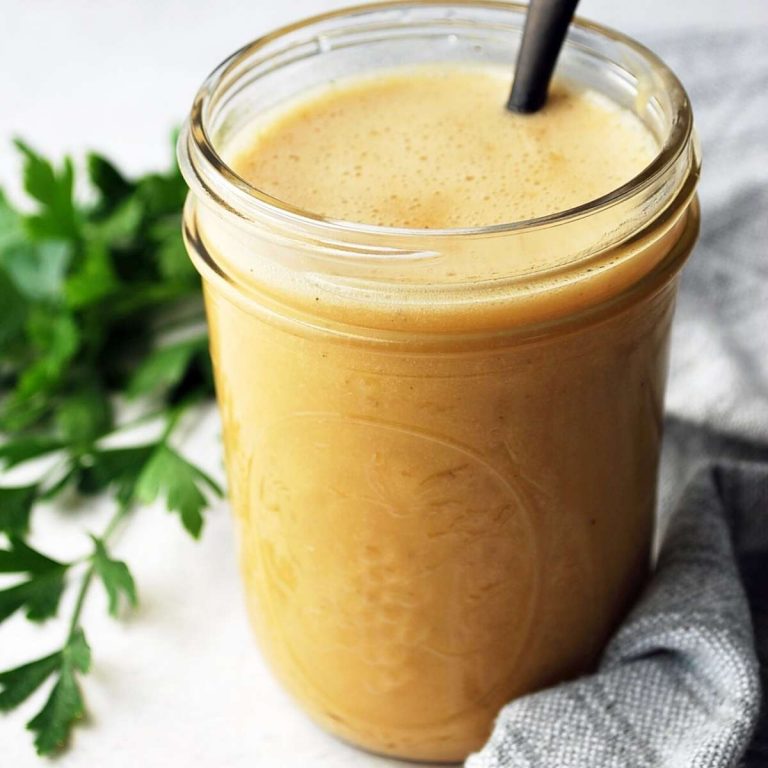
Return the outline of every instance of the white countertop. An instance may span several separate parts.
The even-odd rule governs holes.
[[[103,595],[95,593],[83,619],[94,656],[93,672],[82,681],[91,718],[76,730],[71,749],[55,763],[63,768],[163,768],[176,765],[198,768],[375,768],[404,764],[366,755],[333,740],[311,725],[272,680],[252,640],[242,604],[227,507],[223,504],[209,515],[203,539],[195,543],[181,531],[177,518],[156,509],[143,509],[116,546],[116,553],[131,564],[142,596],[140,608],[120,623],[106,617]],[[18,192],[18,161],[10,147],[10,138],[19,135],[48,154],[97,148],[133,173],[167,163],[169,131],[183,118],[199,82],[226,54],[272,27],[306,15],[346,4],[335,0],[293,0],[281,4],[232,0],[136,0],[130,3],[113,0],[2,0],[3,39],[0,57],[0,185]],[[762,0],[647,0],[635,3],[583,0],[579,12],[644,40],[658,30],[691,26],[704,30],[760,26],[768,32],[768,4]],[[52,650],[65,629],[52,621],[40,629],[15,616],[0,628],[0,670]],[[78,552],[83,540],[77,524],[99,530],[103,508],[85,512],[57,509],[43,511],[37,526],[41,546],[68,555]],[[40,765],[23,725],[42,703],[40,691],[22,708],[0,719],[0,767],[23,768]],[[217,416],[211,407],[192,428],[184,451],[216,472],[221,466]]]

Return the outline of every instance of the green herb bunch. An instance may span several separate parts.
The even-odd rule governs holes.
[[[0,464],[6,470],[26,463],[35,480],[21,485],[0,481],[0,574],[12,574],[12,585],[0,591],[0,624],[19,610],[36,623],[56,616],[65,589],[77,592],[67,631],[49,655],[0,673],[0,711],[16,708],[50,678],[54,678],[47,702],[28,724],[40,754],[52,754],[62,747],[85,708],[78,678],[89,671],[92,655],[80,619],[94,582],[103,584],[110,614],[116,615],[121,601],[137,604],[137,588],[128,566],[110,554],[111,540],[135,506],[161,499],[192,536],[199,537],[210,496],[222,494],[215,481],[185,458],[171,442],[183,411],[212,395],[213,389],[199,280],[185,252],[180,232],[180,216],[186,189],[175,162],[169,171],[130,180],[101,155],[89,154],[85,162],[89,190],[76,195],[74,164],[68,156],[58,168],[21,141],[16,144],[23,156],[23,180],[33,211],[20,212],[0,190]],[[46,554],[29,544],[36,506],[66,493],[85,503],[96,494],[107,494],[115,508],[103,531],[83,535],[83,551],[67,563]],[[135,423],[157,421],[159,437],[137,444],[121,440]]]

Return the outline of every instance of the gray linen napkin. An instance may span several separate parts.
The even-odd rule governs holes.
[[[715,767],[736,765],[746,749],[757,722],[760,698],[758,664],[749,604],[762,624],[764,654],[768,649],[768,503],[768,470],[757,464],[720,466],[700,472],[689,486],[669,525],[653,580],[639,603],[607,648],[597,674],[513,702],[502,711],[491,739],[481,752],[467,761],[467,768],[585,768]],[[748,766],[760,766],[759,758],[768,759],[768,743],[754,741]]]
[[[684,275],[673,337],[667,423],[660,484],[661,550],[649,587],[606,650],[596,674],[515,701],[501,711],[489,743],[466,763],[467,768],[767,768],[768,764],[768,706],[761,707],[761,688],[768,691],[768,46],[760,33],[687,34],[683,36],[658,36],[649,42],[681,76],[692,99],[703,147],[704,173],[700,189],[703,217],[701,239]]]

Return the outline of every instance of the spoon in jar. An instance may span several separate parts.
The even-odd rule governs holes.
[[[518,55],[511,92],[506,107],[512,112],[526,114],[538,111],[546,102],[550,81],[569,25],[574,15],[578,0],[530,0],[525,22],[522,40]]]

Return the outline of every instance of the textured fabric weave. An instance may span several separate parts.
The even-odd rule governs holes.
[[[761,710],[761,689],[768,689],[768,298],[768,46],[760,34],[697,35],[648,40],[682,78],[692,98],[704,156],[701,239],[684,274],[673,337],[667,423],[660,486],[661,547],[657,567],[644,594],[606,650],[596,674],[515,701],[502,710],[489,743],[466,763],[467,768],[768,768],[768,712]]]
[[[758,718],[760,698],[758,663],[750,606],[765,626],[768,592],[768,473],[762,465],[742,464],[702,470],[689,486],[667,530],[654,578],[640,602],[607,648],[597,674],[516,701],[503,710],[488,746],[467,761],[468,768],[582,768],[586,766],[602,768],[702,768],[737,765],[752,737]],[[765,744],[754,741],[748,766],[760,766],[768,756]]]

